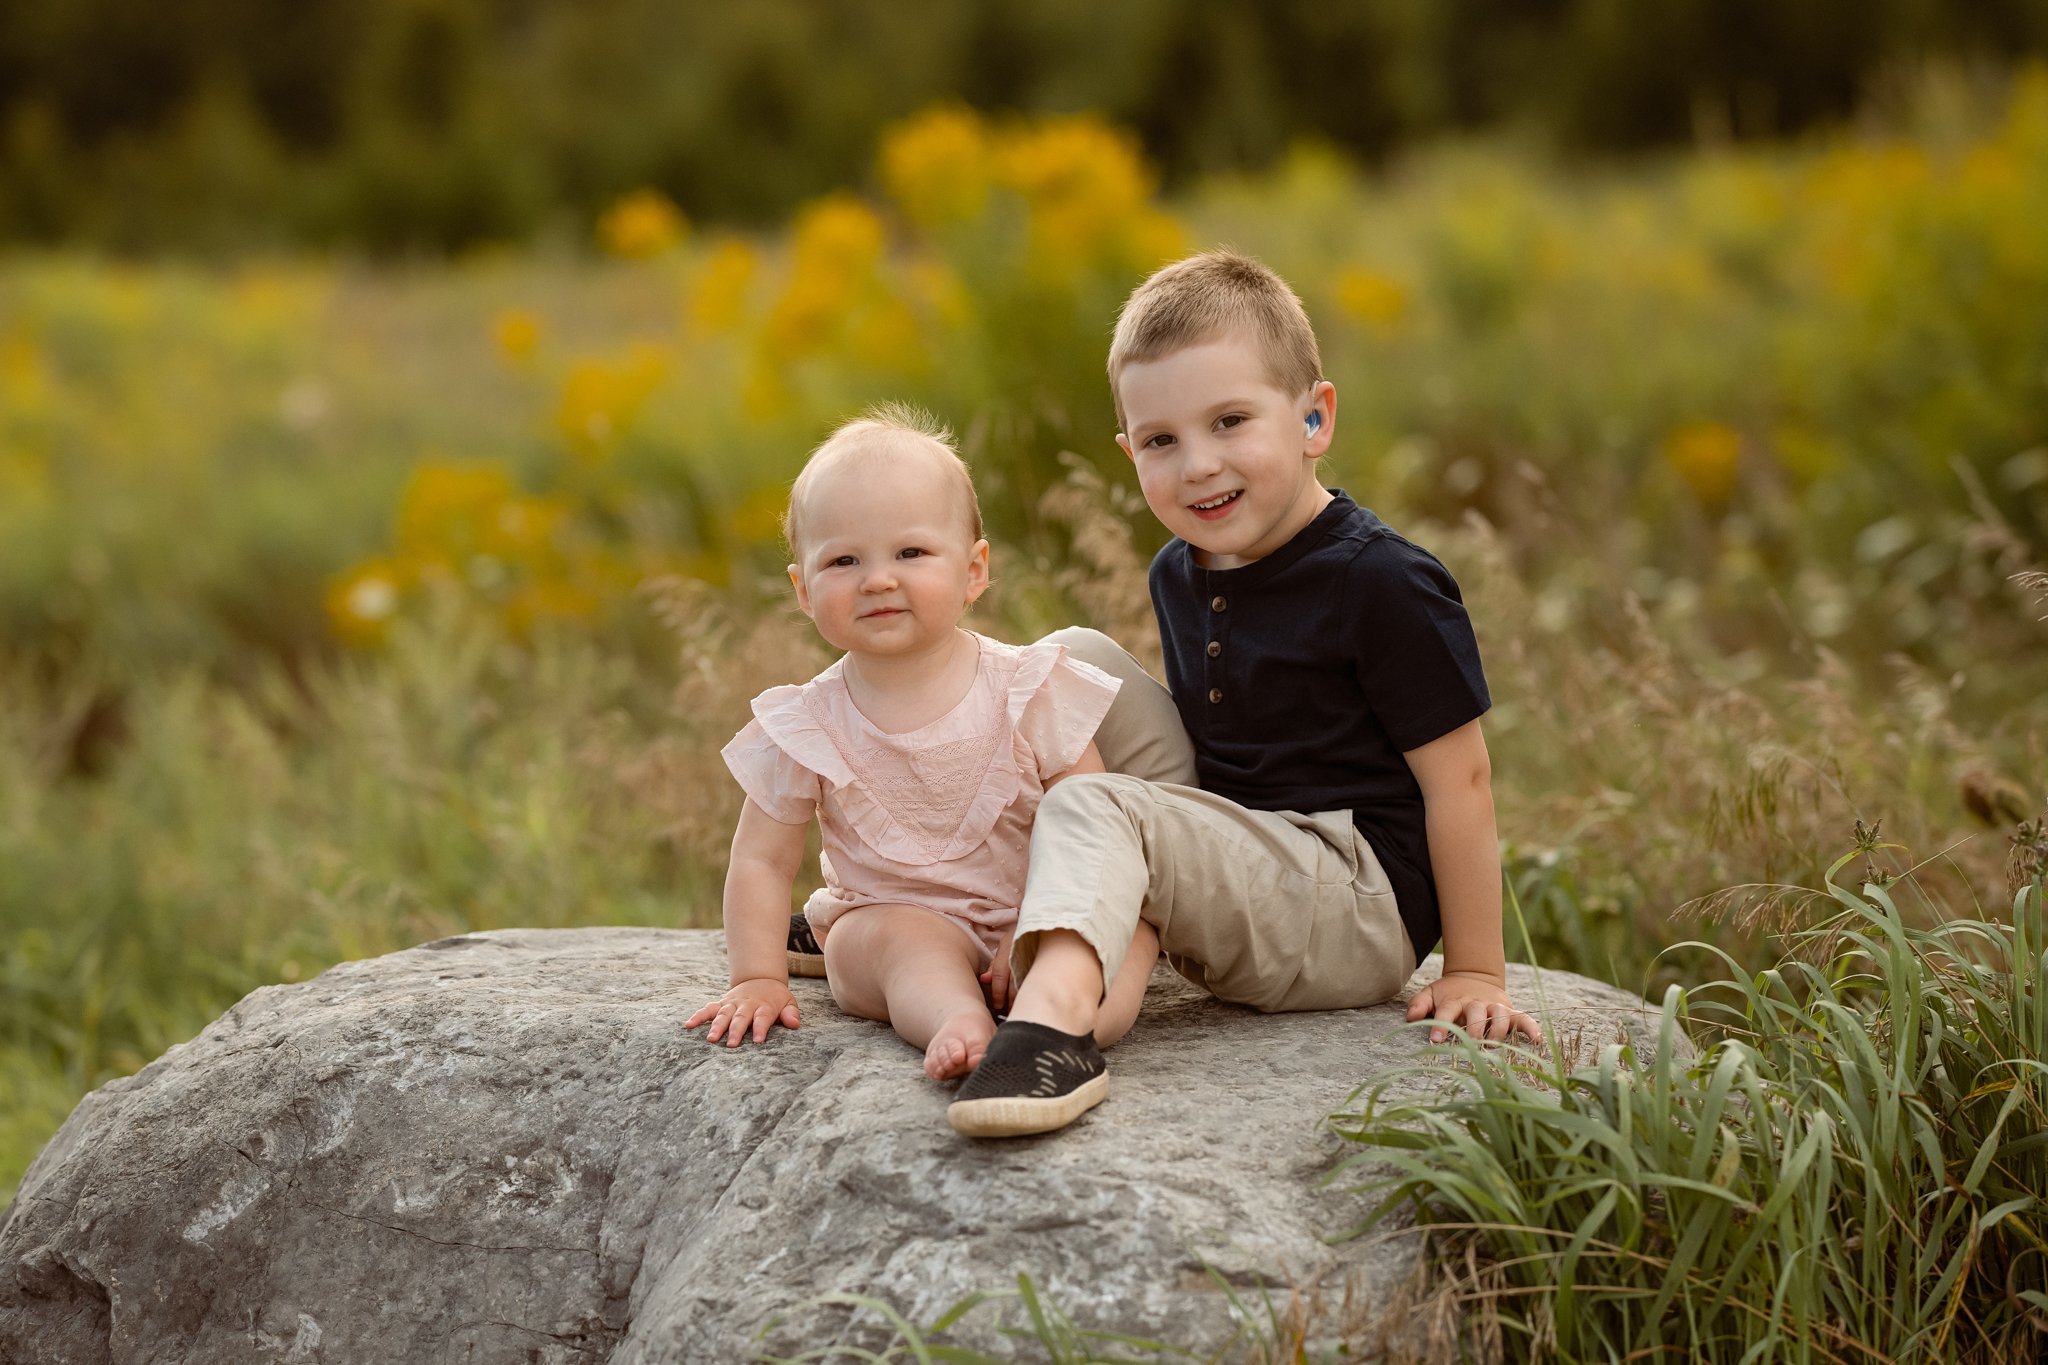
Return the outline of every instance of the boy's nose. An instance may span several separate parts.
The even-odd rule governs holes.
[[[1189,441],[1186,447],[1182,465],[1183,478],[1190,483],[1200,482],[1217,472],[1222,467],[1217,452],[1205,441]]]

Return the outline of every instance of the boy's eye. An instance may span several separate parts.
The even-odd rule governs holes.
[[[1246,420],[1244,414],[1230,413],[1218,419],[1218,426],[1226,429],[1233,428]]]
[[[1172,443],[1174,438],[1170,434],[1160,433],[1148,438],[1144,443],[1144,448],[1161,448]]]

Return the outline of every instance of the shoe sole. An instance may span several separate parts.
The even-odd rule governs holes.
[[[1050,1132],[1066,1126],[1107,1097],[1110,1076],[1105,1071],[1065,1095],[1049,1098],[1007,1096],[954,1102],[947,1108],[950,1125],[962,1135],[978,1137],[1009,1137]]]
[[[796,977],[823,979],[827,974],[824,957],[821,955],[787,951],[787,970],[790,975]]]

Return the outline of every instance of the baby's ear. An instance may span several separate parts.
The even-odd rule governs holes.
[[[977,541],[970,550],[968,571],[969,579],[967,600],[971,604],[985,592],[991,583],[990,566],[990,546],[986,538]]]
[[[811,615],[807,587],[798,566],[790,563],[785,569],[794,589],[798,607],[807,616]]]

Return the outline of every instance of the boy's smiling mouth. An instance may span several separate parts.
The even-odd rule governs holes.
[[[1188,505],[1190,510],[1200,517],[1209,518],[1219,516],[1230,508],[1242,494],[1241,488],[1208,500]]]

